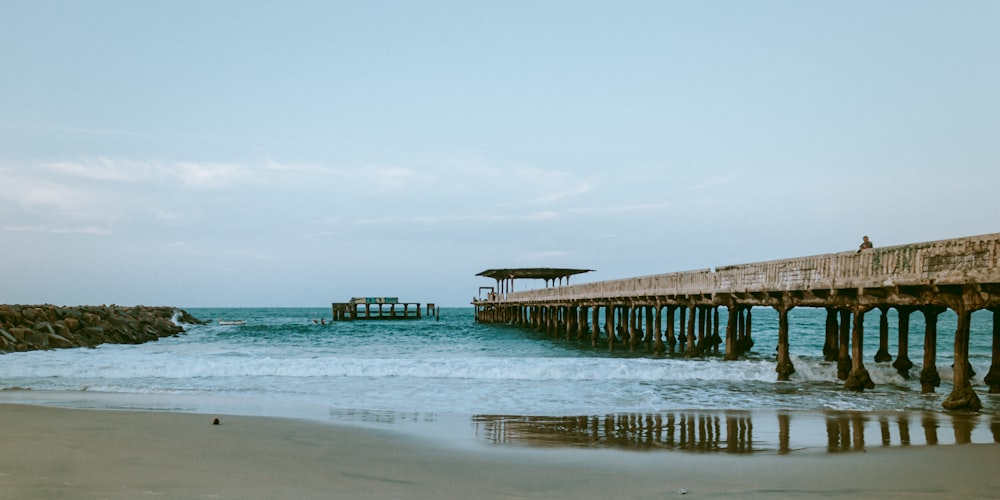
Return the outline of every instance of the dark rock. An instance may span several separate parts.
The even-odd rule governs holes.
[[[49,346],[55,348],[65,348],[76,347],[77,345],[68,339],[59,335],[53,333],[49,335],[47,341]]]
[[[81,325],[79,319],[73,317],[67,316],[63,321],[63,323],[70,332],[75,332],[80,329]]]
[[[0,305],[0,352],[22,351],[26,350],[86,346],[94,346],[104,343],[141,343],[184,332],[183,327],[174,323],[174,319],[189,324],[204,324],[184,311],[169,307],[157,307],[139,306],[134,307],[98,306],[59,307],[49,304],[40,306]]]
[[[15,337],[5,330],[1,329],[0,330],[0,338],[4,338],[7,342],[12,343],[17,343],[18,341]]]
[[[33,332],[33,330],[27,328],[19,327],[15,327],[8,330],[10,334],[16,338],[18,342],[25,342],[27,337],[29,337]]]
[[[39,322],[34,325],[34,331],[41,333],[48,335],[49,334],[55,334],[55,330],[52,326],[52,324],[46,321],[42,321],[44,322]]]

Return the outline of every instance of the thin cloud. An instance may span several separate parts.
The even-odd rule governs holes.
[[[691,190],[701,190],[720,185],[730,183],[738,179],[740,176],[740,172],[736,172],[720,177],[714,178],[692,186]]]
[[[98,181],[127,183],[141,180],[146,170],[143,165],[130,162],[113,161],[106,158],[96,158],[83,162],[72,162],[62,161],[43,164],[44,168],[57,175],[74,177]]]
[[[564,199],[586,195],[594,191],[592,184],[588,181],[584,181],[569,189],[551,193],[538,197],[534,201],[538,203],[549,203],[559,201]]]
[[[569,212],[575,214],[597,215],[604,214],[615,214],[656,211],[672,207],[671,202],[656,202],[652,203],[621,205],[615,205],[596,207],[583,207],[568,209]]]
[[[198,188],[214,188],[225,187],[240,184],[251,178],[244,169],[234,164],[182,162],[176,166],[178,179],[186,186]]]
[[[4,231],[13,232],[47,233],[52,234],[79,234],[106,235],[113,233],[108,229],[94,226],[76,227],[47,226],[41,225],[35,225],[33,226],[3,226]]]
[[[134,131],[114,129],[87,127],[34,126],[21,124],[2,124],[0,127],[16,130],[51,132],[65,132],[79,134],[103,136],[136,137],[148,137],[149,134]]]

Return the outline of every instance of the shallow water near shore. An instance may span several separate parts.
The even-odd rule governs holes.
[[[194,309],[187,311],[211,324],[188,326],[185,334],[146,344],[14,353],[0,357],[0,401],[74,407],[274,416],[390,428],[434,438],[472,444],[743,453],[800,453],[804,450],[839,452],[868,447],[994,442],[998,401],[981,383],[991,363],[992,315],[981,311],[972,316],[971,358],[984,410],[975,415],[946,415],[939,406],[951,389],[953,315],[943,314],[939,322],[938,366],[943,385],[933,394],[921,394],[918,378],[922,359],[923,325],[920,313],[911,317],[909,351],[915,366],[906,380],[888,364],[871,361],[878,347],[878,310],[866,315],[865,364],[877,386],[860,394],[844,390],[834,364],[821,359],[825,310],[794,309],[790,316],[791,355],[796,371],[789,383],[775,381],[777,316],[772,309],[754,308],[754,350],[744,359],[725,363],[720,356],[690,359],[592,347],[589,340],[559,340],[542,333],[515,327],[475,324],[471,308],[444,308],[439,319],[314,324],[330,310],[322,308]],[[896,319],[890,310],[890,353],[896,354]],[[246,326],[219,325],[218,319],[247,319]]]

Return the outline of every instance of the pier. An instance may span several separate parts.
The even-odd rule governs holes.
[[[864,314],[877,308],[880,314],[879,347],[873,361],[886,363],[893,358],[889,352],[887,311],[892,308],[898,312],[898,348],[893,367],[907,379],[913,365],[908,352],[909,316],[917,311],[925,317],[923,365],[919,378],[923,393],[933,392],[941,383],[936,367],[938,314],[950,309],[958,316],[954,345],[954,385],[943,405],[946,409],[979,411],[981,403],[971,384],[972,375],[968,355],[971,314],[984,309],[993,312],[993,363],[984,380],[991,393],[1000,393],[1000,324],[996,315],[1000,305],[1000,233],[746,264],[571,285],[568,277],[589,271],[580,269],[491,269],[478,274],[496,280],[496,287],[473,299],[476,321],[517,325],[544,331],[554,336],[590,341],[595,346],[606,344],[612,350],[621,344],[629,349],[698,357],[717,353],[727,360],[736,360],[753,346],[751,307],[772,307],[778,312],[777,380],[788,380],[795,370],[788,353],[793,334],[789,331],[788,312],[797,306],[827,309],[823,354],[827,360],[837,362],[837,375],[849,390],[861,391],[875,387],[863,363]],[[545,289],[514,291],[515,279],[546,279]],[[728,310],[726,325],[720,325],[720,307]]]
[[[421,304],[416,302],[400,302],[397,297],[354,297],[349,302],[337,303],[331,303],[332,321],[379,320],[398,320],[421,319]],[[433,315],[436,310],[435,304],[427,304],[427,316]]]

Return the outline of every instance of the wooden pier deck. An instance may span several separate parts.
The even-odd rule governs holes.
[[[771,261],[521,291],[513,291],[514,274],[485,271],[479,274],[496,278],[496,291],[473,301],[477,322],[517,324],[580,340],[589,336],[595,346],[606,341],[611,350],[619,341],[634,350],[643,346],[657,353],[683,351],[686,356],[702,356],[724,344],[724,359],[735,360],[753,344],[751,307],[764,306],[776,309],[779,316],[777,370],[779,380],[788,380],[795,369],[789,357],[788,311],[796,307],[814,307],[827,309],[824,356],[838,364],[838,376],[849,389],[861,391],[875,387],[863,363],[863,317],[869,310],[880,309],[880,347],[874,360],[889,359],[886,311],[893,307],[899,314],[899,347],[894,367],[905,377],[913,365],[908,356],[909,315],[917,310],[925,316],[923,367],[920,377],[923,392],[932,392],[941,383],[935,365],[937,316],[949,308],[959,316],[955,340],[954,388],[942,405],[949,409],[979,410],[982,404],[972,388],[968,349],[971,312],[983,309],[993,312],[993,363],[985,379],[991,393],[1000,391],[1000,323],[996,317],[1000,304],[1000,233],[976,236]],[[571,274],[551,273],[543,278],[561,284],[563,278],[586,270],[561,270]],[[724,338],[719,336],[719,310],[725,306],[728,316]],[[599,317],[606,321],[602,332]]]

